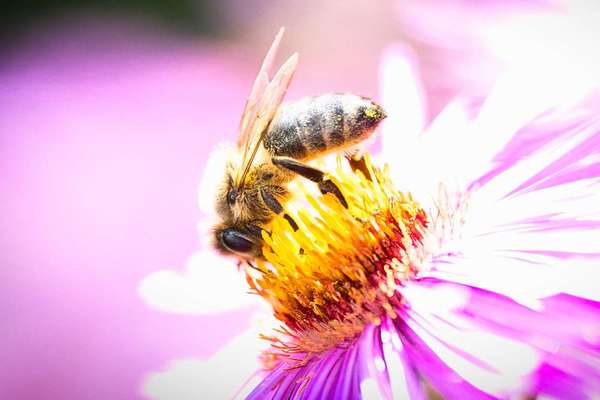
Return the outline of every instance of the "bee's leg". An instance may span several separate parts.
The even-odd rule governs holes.
[[[253,224],[249,224],[249,223],[244,225],[246,231],[252,236],[260,240],[262,240],[262,231],[263,229],[259,226]]]
[[[331,193],[335,195],[343,206],[347,208],[348,206],[347,202],[340,190],[334,182],[326,178],[324,173],[318,169],[291,158],[285,157],[273,157],[272,160],[273,164],[285,168],[302,176],[318,184],[320,191],[324,194]]]
[[[293,230],[296,231],[300,228],[299,227],[295,221],[289,214],[285,213],[283,216],[289,223]]]
[[[260,189],[260,194],[264,202],[275,214],[280,215],[283,213],[283,216],[288,222],[294,231],[297,231],[299,228],[297,224],[293,218],[289,214],[285,213],[283,207],[279,201],[270,193],[263,188]],[[304,254],[304,251],[301,247],[300,254]]]
[[[364,176],[364,177],[372,182],[373,178],[369,170],[367,167],[365,158],[363,153],[358,150],[354,150],[356,151],[345,153],[345,157],[353,171],[360,171]]]
[[[258,266],[258,263],[257,265],[253,264],[250,260],[245,260],[241,261],[243,264],[243,265],[253,269],[261,273],[265,273],[266,271]]]
[[[331,193],[335,195],[342,205],[346,208],[348,208],[348,204],[346,200],[337,185],[332,181],[328,179],[325,179],[318,183],[318,186],[322,194]]]
[[[297,231],[299,228],[297,224],[294,220],[289,214],[285,213],[283,207],[279,201],[270,193],[262,188],[260,190],[260,194],[264,202],[275,214],[279,215],[283,213],[283,217],[289,222],[294,231]]]

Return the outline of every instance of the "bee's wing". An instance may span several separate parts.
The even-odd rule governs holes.
[[[298,63],[298,54],[293,54],[283,65],[269,83],[268,72],[271,66],[283,32],[283,27],[276,37],[264,61],[247,102],[241,121],[238,145],[243,152],[243,158],[235,182],[241,186],[261,144],[268,127],[284,97]]]
[[[241,149],[248,143],[248,137],[250,133],[250,125],[253,119],[256,115],[257,108],[269,82],[269,77],[280,42],[284,32],[283,26],[279,31],[265,57],[251,90],[249,97],[248,97],[242,114],[239,127],[238,147]]]

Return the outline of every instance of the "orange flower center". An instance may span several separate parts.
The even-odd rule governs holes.
[[[351,171],[338,158],[338,168],[329,177],[340,189],[348,203],[347,209],[332,194],[318,195],[305,192],[303,207],[286,207],[286,211],[296,222],[299,228],[295,231],[284,217],[276,217],[263,235],[265,243],[263,251],[267,262],[259,262],[260,274],[248,273],[248,281],[252,289],[271,304],[275,317],[284,324],[277,335],[268,337],[273,343],[268,359],[302,353],[306,357],[337,345],[350,342],[370,323],[378,324],[383,316],[396,317],[395,311],[403,301],[396,288],[415,276],[426,257],[423,241],[428,224],[428,216],[411,195],[394,189],[386,170],[373,167],[367,154],[365,161],[368,178],[361,171]]]

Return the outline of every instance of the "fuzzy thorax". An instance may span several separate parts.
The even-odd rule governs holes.
[[[429,223],[427,215],[410,194],[398,192],[390,181],[386,170],[373,167],[367,154],[365,159],[367,173],[352,171],[339,160],[335,173],[329,176],[341,190],[348,204],[347,209],[332,194],[320,195],[304,192],[304,206],[286,210],[300,227],[295,231],[286,219],[277,216],[271,223],[267,232],[263,233],[265,262],[259,262],[257,267],[261,272],[248,273],[248,281],[253,290],[270,303],[276,316],[283,324],[279,335],[267,338],[273,341],[272,351],[266,359],[300,353],[310,355],[350,341],[360,333],[366,324],[379,323],[384,316],[394,317],[403,300],[396,289],[407,280],[415,277],[426,255],[422,243]]]

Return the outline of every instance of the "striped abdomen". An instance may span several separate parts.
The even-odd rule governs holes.
[[[322,96],[307,98],[295,102],[282,105],[271,123],[263,143],[265,148],[274,156],[286,156],[301,160],[315,157],[323,153],[341,149],[357,143],[369,137],[379,123],[387,116],[381,107],[368,98],[350,94],[327,94]]]

